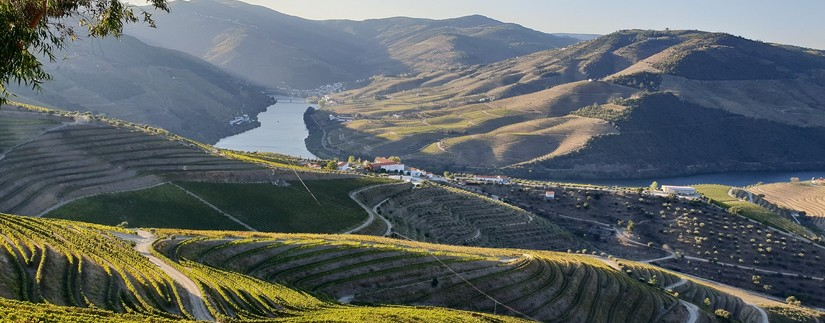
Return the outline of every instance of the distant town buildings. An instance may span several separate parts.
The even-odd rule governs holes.
[[[553,191],[545,191],[545,200],[554,200],[555,198],[555,192]]]
[[[812,182],[814,185],[818,185],[825,186],[825,178],[821,177],[819,178],[812,178]]]

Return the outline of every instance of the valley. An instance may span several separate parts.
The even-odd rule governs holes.
[[[243,320],[307,315],[308,320],[354,314],[353,320],[399,315],[414,317],[462,317],[462,311],[478,311],[540,321],[559,316],[572,320],[620,321],[633,320],[679,322],[686,316],[713,322],[713,311],[722,308],[744,322],[791,315],[812,318],[822,314],[797,310],[778,301],[791,294],[814,308],[825,305],[818,259],[823,248],[795,234],[817,236],[809,230],[782,232],[784,222],[761,219],[757,223],[704,202],[649,196],[643,190],[569,185],[556,186],[526,181],[521,184],[468,186],[430,182],[418,186],[382,178],[343,173],[327,173],[298,166],[301,162],[274,154],[249,154],[217,149],[154,129],[141,128],[124,122],[78,114],[49,112],[35,107],[4,108],[3,130],[10,135],[0,167],[21,170],[26,161],[37,160],[46,173],[18,170],[3,174],[19,174],[27,180],[7,176],[9,210],[58,219],[6,217],[3,233],[38,226],[78,226],[90,228],[76,234],[112,235],[137,242],[158,258],[199,286],[207,310],[196,310],[176,280],[157,274],[169,287],[160,288],[156,297],[138,290],[127,303],[95,306],[117,313],[142,301],[140,315],[174,318],[221,317]],[[18,292],[5,297],[22,300],[46,298],[52,303],[86,307],[97,297],[80,289],[62,294]],[[10,248],[6,257],[32,257],[56,242],[31,243],[29,254]],[[33,276],[23,276],[27,268],[43,267],[28,259],[12,277],[27,277],[26,291],[41,283]],[[59,260],[52,271],[90,256],[91,249],[75,249],[84,252]],[[153,227],[156,244],[139,237],[125,227]],[[128,289],[134,276],[121,268],[125,277],[110,284]],[[546,189],[558,192],[553,200],[544,199]],[[238,283],[230,287],[215,277],[224,277]],[[334,234],[346,231],[350,235],[310,235],[306,232]],[[367,311],[347,304],[372,305]],[[638,295],[633,298],[617,298],[618,293]],[[7,235],[6,243],[24,237]]]
[[[681,176],[710,173],[758,171],[801,171],[822,169],[819,147],[825,128],[810,121],[822,118],[821,75],[825,60],[821,52],[757,42],[725,34],[690,31],[660,31],[624,30],[560,49],[548,50],[491,64],[398,76],[377,76],[361,87],[329,97],[330,105],[314,117],[325,137],[310,135],[309,149],[319,156],[331,157],[352,154],[362,156],[397,155],[428,169],[473,172],[496,171],[525,178],[618,179]],[[323,119],[330,114],[356,116],[355,120],[342,123]],[[703,70],[715,64],[726,64],[724,69]],[[784,113],[781,106],[794,106],[793,113]]]
[[[641,5],[577,2],[373,3],[349,1],[253,2],[222,0],[126,2],[61,0],[44,2],[14,1],[0,5],[0,81],[0,322],[474,322],[825,323],[825,145],[825,51],[785,44],[823,45],[808,31],[822,29],[819,4],[796,3],[792,12],[771,3],[715,3],[700,11],[701,3]],[[661,25],[664,30],[627,29]]]

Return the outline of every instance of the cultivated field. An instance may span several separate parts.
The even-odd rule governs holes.
[[[114,231],[119,229],[81,223],[5,215],[0,214],[0,286],[0,297],[36,303],[47,303],[55,305],[102,309],[122,313],[126,312],[154,316],[164,316],[172,318],[189,318],[186,299],[180,296],[180,288],[172,279],[142,256],[128,243],[101,230]]]
[[[0,214],[0,320],[14,322],[158,322],[194,320],[190,293],[163,270],[138,252],[127,239],[137,238],[129,230],[62,220],[41,219]],[[428,307],[384,306],[368,307],[345,305],[312,296],[300,290],[176,258],[180,264],[165,259],[154,251],[149,251],[161,261],[172,265],[198,283],[197,287],[206,295],[208,314],[221,321],[246,322],[276,321],[311,322],[335,320],[341,322],[396,321],[519,322],[519,318]]]
[[[353,236],[255,234],[243,239],[216,236],[183,240],[165,240],[157,245],[158,250],[172,259],[188,259],[201,264],[254,277],[267,282],[283,282],[288,286],[341,301],[365,304],[411,304],[500,313],[525,318],[579,322],[682,322],[688,312],[675,298],[612,269],[600,261],[588,257],[544,252],[465,248]],[[163,231],[170,234],[198,235],[207,233],[186,233]],[[496,305],[486,294],[502,303]]]
[[[746,201],[740,200],[727,194],[731,188],[730,186],[720,185],[694,185],[698,192],[710,199],[716,204],[729,210],[730,212],[745,216],[754,220],[776,228],[803,236],[813,236],[812,232],[803,226],[796,223],[756,204]]]
[[[193,144],[170,140],[163,136],[100,122],[72,123],[57,127],[53,127],[6,152],[4,158],[0,160],[0,211],[29,215],[36,215],[59,203],[76,197],[149,186],[163,182],[161,175],[189,172],[191,176],[212,172],[262,170],[261,166],[211,155]],[[33,119],[3,119],[5,123],[26,124],[42,119],[51,120],[52,116],[32,112],[20,114]],[[14,112],[2,111],[0,116]]]
[[[259,231],[277,232],[336,233],[355,227],[367,220],[367,212],[348,196],[350,192],[362,187],[395,182],[385,179],[360,177],[358,178],[322,180],[305,180],[306,189],[300,181],[290,181],[287,186],[276,186],[269,184],[225,184],[182,182],[179,185]]]
[[[808,217],[812,219],[814,224],[825,231],[825,186],[819,186],[810,184],[810,182],[805,182],[801,183],[776,183],[757,186],[747,189],[754,194],[763,194],[765,199],[774,204],[797,211],[804,211]]]
[[[799,237],[701,201],[690,201],[651,196],[631,190],[607,190],[542,186],[537,187],[482,185],[476,187],[485,192],[503,197],[510,202],[549,220],[590,244],[587,253],[607,254],[656,264],[668,268],[726,284],[783,298],[793,294],[807,303],[822,307],[825,302],[825,280],[821,268],[821,257],[825,252],[825,248]],[[546,201],[543,194],[548,190],[556,191],[555,200]],[[758,284],[751,281],[754,275],[763,276],[762,281]],[[628,230],[632,220],[632,229]]]
[[[160,186],[129,192],[105,194],[77,200],[45,214],[44,217],[65,219],[86,222],[108,225],[116,225],[126,221],[130,227],[178,228],[208,230],[246,230],[243,226],[239,225],[172,184],[164,184]]]
[[[691,316],[702,322],[715,321],[708,309],[729,309],[740,321],[753,322],[763,313],[722,289],[691,280],[681,284],[681,276],[647,265],[567,253],[518,249],[492,249],[452,246],[356,235],[330,235],[157,229],[154,235],[140,230],[140,238],[131,230],[71,221],[0,215],[0,301],[0,319],[15,321],[164,321],[202,317],[195,302],[203,301],[205,314],[220,321],[249,322],[273,321],[312,322],[331,320],[345,322],[384,321],[515,322],[521,319],[572,322],[684,322]],[[771,319],[781,323],[791,319],[813,320],[823,314],[804,308],[768,303]],[[148,251],[142,251],[152,262],[136,251],[151,244]],[[204,298],[191,296],[196,289]],[[670,289],[679,293],[679,298],[672,297]],[[707,297],[711,305],[703,305]]]
[[[385,179],[362,177],[346,179],[308,180],[304,182],[312,193],[310,194],[300,181],[285,182],[280,185],[251,183],[175,182],[151,188],[130,192],[106,194],[80,199],[47,213],[45,217],[68,219],[110,225],[116,225],[126,220],[131,227],[146,227],[233,231],[253,229],[258,231],[277,232],[331,233],[342,232],[363,223],[367,218],[367,212],[348,196],[349,192],[362,187],[391,182]]]
[[[418,241],[458,245],[553,250],[562,250],[582,248],[587,245],[580,240],[573,237],[566,231],[547,221],[518,208],[475,194],[449,187],[433,184],[427,184],[421,187],[398,192],[388,191],[380,187],[363,193],[372,197],[373,201],[385,200],[377,209],[379,214],[391,222],[393,232]]]

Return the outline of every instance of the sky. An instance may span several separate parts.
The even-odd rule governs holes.
[[[825,48],[825,0],[799,0],[779,1],[757,0],[525,0],[243,0],[249,3],[266,6],[283,13],[310,19],[344,19],[359,20],[400,16],[441,19],[477,14],[484,15],[501,21],[521,24],[526,27],[549,33],[585,33],[604,34],[623,29],[692,29],[729,33],[751,39],[821,49]]]

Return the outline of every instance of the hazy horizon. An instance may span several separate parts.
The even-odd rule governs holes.
[[[248,3],[264,6],[285,14],[316,20],[338,19],[361,20],[400,17],[443,19],[479,14],[504,22],[514,23],[546,33],[566,33],[605,34],[624,29],[692,29],[715,32],[723,32],[755,40],[820,49],[825,49],[825,38],[812,31],[825,29],[825,20],[821,19],[821,13],[825,11],[825,1],[809,0],[794,1],[793,5],[765,0],[732,0],[723,2],[706,0],[686,2],[664,2],[652,0],[602,1],[591,0],[575,1],[552,1],[518,0],[504,2],[492,0],[455,0],[447,1],[423,0],[414,2],[391,0],[304,0],[300,1],[242,0]],[[132,3],[144,4],[144,0],[128,0]]]

